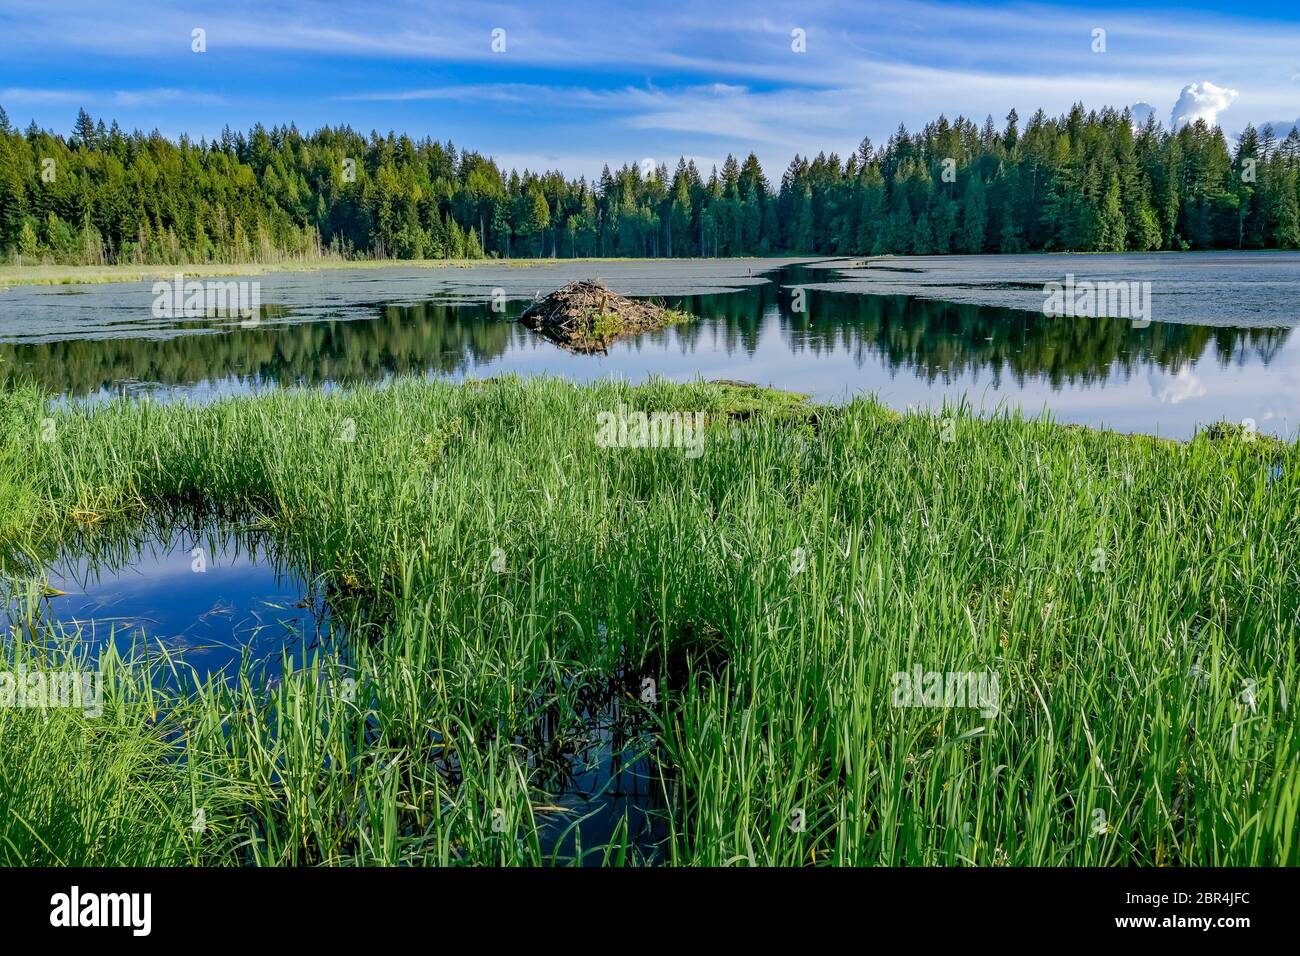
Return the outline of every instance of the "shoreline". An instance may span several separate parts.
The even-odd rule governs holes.
[[[605,263],[658,262],[673,263],[757,260],[761,257],[731,257],[727,260],[709,259],[674,259],[598,257],[558,258],[485,258],[474,259],[418,259],[354,260],[332,259],[290,260],[272,263],[212,263],[173,265],[113,265],[91,266],[33,265],[0,265],[0,290],[29,286],[104,284],[172,278],[179,273],[186,277],[205,278],[251,276],[281,273],[307,274],[334,270],[403,268],[410,269],[461,269],[488,266],[523,269],[572,263]],[[773,259],[827,261],[839,257],[767,257]]]
[[[271,262],[116,265],[24,265],[0,264],[0,291],[25,286],[99,284],[173,278],[178,273],[195,278],[251,276],[280,273],[308,273],[352,269],[460,269],[490,266],[524,269],[578,263],[659,263],[663,264],[784,261],[817,264],[816,268],[834,268],[850,271],[869,268],[871,262],[892,263],[915,260],[936,262],[985,259],[1009,261],[1073,257],[1101,258],[1142,256],[1173,259],[1225,255],[1249,257],[1294,254],[1294,249],[1198,249],[1194,250],[1153,250],[1141,252],[1055,251],[1046,252],[921,255],[886,254],[782,255],[674,258],[652,257],[504,258],[450,259],[364,259],[352,260],[325,258]]]

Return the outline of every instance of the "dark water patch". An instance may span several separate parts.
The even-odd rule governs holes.
[[[138,529],[95,531],[72,543],[46,565],[27,575],[9,575],[10,600],[0,611],[0,629],[56,645],[75,637],[91,666],[111,643],[123,657],[144,655],[176,659],[199,683],[214,675],[229,681],[247,658],[250,675],[274,680],[281,672],[286,652],[295,667],[308,662],[315,651],[340,642],[321,586],[280,555],[265,532],[219,523],[185,527],[158,520]]]
[[[651,701],[613,694],[573,715],[573,721],[544,723],[545,744],[530,752],[530,766],[538,772],[535,781],[544,794],[542,803],[534,805],[543,856],[556,862],[576,860],[586,865],[601,865],[621,857],[625,863],[658,863],[666,833],[662,771],[656,761],[657,743],[647,714]]]
[[[540,687],[531,697],[528,731],[510,740],[523,756],[529,775],[536,836],[544,860],[560,864],[602,865],[607,863],[646,864],[661,862],[663,844],[667,839],[666,779],[658,743],[658,730],[666,702],[660,699],[655,678],[625,670],[612,679],[574,676]]]

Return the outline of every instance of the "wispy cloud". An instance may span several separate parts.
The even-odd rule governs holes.
[[[401,90],[391,90],[343,94],[335,98],[341,101],[382,102],[403,102],[436,101],[534,103],[543,98],[548,98],[561,91],[545,86],[525,84],[480,84],[476,85],[459,85]]]
[[[222,97],[213,93],[193,91],[174,88],[155,88],[131,90],[55,89],[51,88],[7,87],[0,90],[0,102],[23,105],[44,104],[75,105],[89,107],[121,106],[126,107],[154,106],[171,103],[183,102],[214,105],[223,102]]]
[[[266,122],[340,122],[424,131],[513,152],[526,128],[530,156],[592,154],[588,168],[613,155],[721,155],[754,149],[767,164],[799,152],[852,149],[864,134],[880,140],[901,123],[914,127],[939,114],[1002,118],[1010,108],[1062,113],[1079,100],[1091,107],[1145,103],[1160,117],[1213,117],[1231,133],[1248,123],[1296,113],[1300,13],[1271,17],[1252,4],[1228,14],[1186,9],[1132,11],[1115,3],[1067,7],[1017,2],[972,4],[934,0],[902,0],[868,8],[852,0],[819,0],[797,5],[767,0],[741,0],[719,7],[686,0],[634,5],[576,0],[561,4],[396,0],[381,9],[357,2],[230,0],[202,11],[159,0],[65,0],[56,11],[44,0],[0,0],[0,85],[0,101],[67,123],[66,105],[96,104],[147,125],[178,127]],[[207,53],[191,53],[191,30],[206,30]],[[1093,52],[1092,31],[1106,30],[1106,52]],[[504,30],[502,52],[493,52],[493,29]],[[807,40],[802,53],[791,45],[795,29]],[[185,112],[191,105],[222,106],[220,110]]]
[[[114,105],[135,107],[159,105],[167,103],[181,102],[214,105],[224,102],[224,98],[218,94],[171,88],[154,88],[141,90],[118,90],[113,92],[111,101]],[[97,102],[102,97],[96,97]]]
[[[34,104],[62,104],[83,102],[96,95],[86,91],[21,87],[0,88],[0,104],[6,103],[27,105]]]

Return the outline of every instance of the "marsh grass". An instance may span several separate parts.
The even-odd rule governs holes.
[[[1216,431],[1181,445],[1014,418],[974,419],[964,406],[902,417],[866,400],[824,409],[757,389],[703,383],[575,386],[562,380],[500,380],[463,387],[419,380],[340,392],[285,391],[197,407],[132,401],[56,412],[56,441],[34,440],[42,408],[30,393],[5,396],[0,493],[20,503],[3,525],[9,551],[40,557],[98,521],[181,505],[257,520],[279,545],[329,578],[333,616],[350,632],[347,662],[326,651],[271,682],[253,674],[160,701],[142,661],[113,659],[111,720],[0,709],[4,862],[261,864],[554,863],[542,840],[557,785],[538,753],[580,748],[595,694],[620,693],[652,739],[662,863],[687,864],[1261,865],[1299,863],[1300,732],[1297,728],[1297,448]],[[710,425],[703,456],[690,460],[679,449],[595,447],[596,414],[618,408],[706,412]],[[926,671],[994,671],[1003,691],[998,712],[892,707],[892,674],[920,664]],[[647,859],[624,827],[603,846],[581,848],[587,860],[621,865]],[[653,705],[635,698],[642,677],[657,682]],[[35,652],[11,638],[6,655]]]

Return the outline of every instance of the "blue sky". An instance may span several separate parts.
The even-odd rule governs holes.
[[[1207,116],[1232,135],[1249,122],[1290,126],[1300,119],[1300,3],[1151,2],[1139,6],[937,2],[668,2],[366,3],[283,0],[195,4],[146,0],[0,0],[0,101],[14,121],[69,131],[79,107],[127,127],[211,137],[223,128],[294,122],[306,130],[330,123],[432,136],[492,154],[506,165],[594,176],[603,165],[693,158],[706,170],[728,154],[757,153],[774,180],[796,152],[851,151],[865,134],[880,143],[902,122],[913,129],[939,114],[1002,118],[1014,106],[1024,119],[1040,106],[1055,115],[1079,100],[1090,106],[1148,104],[1167,126],[1177,117]],[[192,53],[193,30],[206,30],[206,53]],[[493,30],[504,30],[504,52],[493,52]],[[1097,29],[1105,31],[1105,52],[1093,52]],[[795,30],[803,31],[804,52],[796,52]]]

